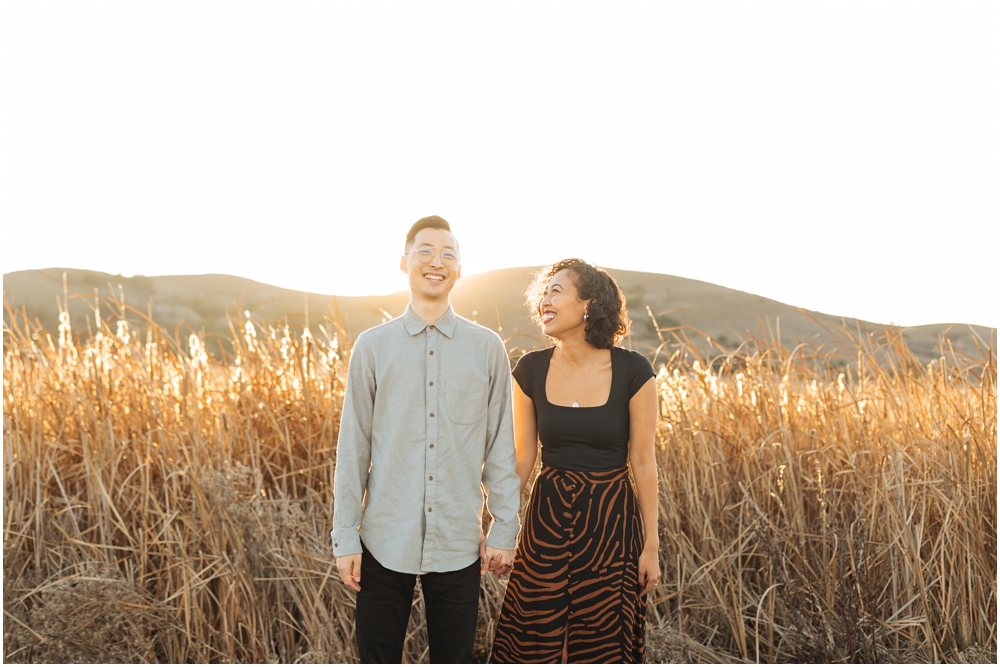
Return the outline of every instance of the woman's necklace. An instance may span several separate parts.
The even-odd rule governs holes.
[[[574,400],[571,407],[575,408],[579,408],[578,395],[574,392],[567,373],[562,350],[560,350],[560,365],[567,385]],[[588,367],[588,369],[580,386],[580,391],[582,391],[585,385],[599,350],[595,350],[595,352]]]

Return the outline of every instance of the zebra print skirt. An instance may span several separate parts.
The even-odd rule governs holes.
[[[570,663],[642,663],[644,655],[645,597],[639,597],[638,562],[643,542],[642,521],[627,467],[601,473],[561,470],[543,466],[534,486],[495,633],[491,663],[560,663],[565,640]]]

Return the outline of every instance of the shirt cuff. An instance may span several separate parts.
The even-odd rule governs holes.
[[[352,527],[345,529],[335,530],[331,532],[334,556],[338,557],[362,553],[361,538],[357,527]]]
[[[520,527],[519,523],[516,519],[514,522],[508,523],[493,522],[486,540],[487,545],[498,549],[510,551],[516,548],[518,532]]]

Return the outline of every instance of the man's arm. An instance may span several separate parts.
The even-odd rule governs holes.
[[[334,489],[335,496],[332,538],[333,550],[342,577],[347,585],[355,590],[359,590],[361,545],[360,532],[362,502],[367,484],[371,455],[371,435],[375,393],[375,380],[371,357],[364,336],[360,336],[354,346],[350,359],[337,446]]]
[[[486,448],[482,480],[487,489],[487,507],[494,520],[481,552],[485,568],[496,570],[501,564],[508,565],[512,560],[520,525],[518,514],[520,499],[520,481],[516,471],[516,462],[513,432],[510,364],[502,341],[495,335],[490,355],[490,384]],[[496,564],[490,567],[491,559]],[[499,555],[496,551],[506,552]]]

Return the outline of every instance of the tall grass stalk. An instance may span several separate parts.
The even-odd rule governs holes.
[[[4,661],[267,662],[354,662],[353,595],[338,579],[329,543],[335,446],[350,348],[343,331],[329,322],[316,333],[236,319],[232,324],[231,355],[209,356],[197,334],[179,342],[147,320],[138,331],[112,320],[96,322],[88,339],[75,342],[67,330],[56,341],[21,314],[10,312],[4,336]],[[851,354],[846,365],[831,351],[750,339],[735,351],[701,354],[682,331],[666,332],[659,367],[662,582],[650,597],[649,658],[679,661],[956,661],[996,657],[996,362],[993,340],[976,360],[951,352],[927,367],[917,361],[894,332],[862,336],[839,332]],[[489,575],[482,584],[477,657],[486,658],[505,583]],[[407,661],[427,661],[426,628],[416,619],[405,644]]]
[[[727,659],[753,661],[931,661],[963,659],[996,649],[996,357],[992,346],[978,359],[964,358],[952,350],[926,367],[910,353],[898,332],[856,333],[840,330],[841,344],[828,350],[799,346],[791,350],[763,340],[746,340],[738,351],[705,358],[679,334],[663,347],[675,350],[660,370],[661,544],[668,580],[655,595],[654,612],[664,623],[680,623],[677,634],[726,654]]]

